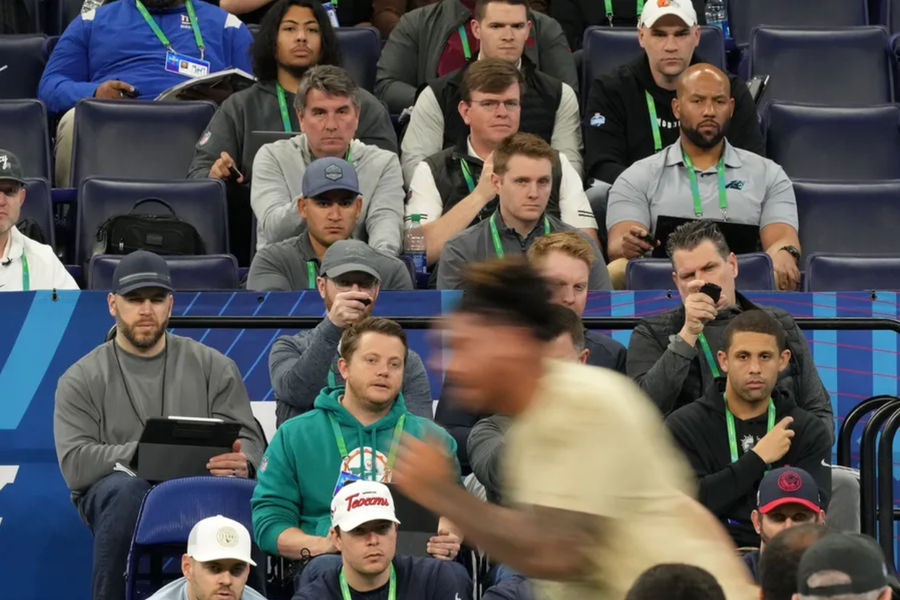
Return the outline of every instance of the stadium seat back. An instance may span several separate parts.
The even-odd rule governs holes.
[[[29,34],[27,35],[0,35],[0,95],[0,99],[32,99],[37,97],[37,89],[45,64],[44,48],[47,37],[42,34]]]
[[[806,267],[806,289],[811,292],[834,291],[891,290],[900,290],[900,255],[842,255],[830,254],[815,254],[808,257]]]
[[[9,99],[0,101],[0,147],[16,154],[26,177],[37,177],[49,179],[51,175],[50,150],[46,108],[41,101],[34,99]]]
[[[229,254],[227,208],[224,182],[216,179],[179,180],[169,181],[108,179],[104,178],[88,178],[83,180],[78,192],[76,224],[75,264],[84,264],[90,258],[97,239],[98,228],[110,217],[129,213],[136,202],[149,198],[159,198],[171,207],[179,218],[193,226],[201,236],[206,254]],[[164,205],[149,201],[137,208],[136,212],[146,214],[169,214],[168,209]]]
[[[850,108],[784,104],[775,103],[769,106],[765,120],[767,144],[767,156],[783,167],[791,179],[841,180],[859,180],[900,179],[900,106],[890,105]]]
[[[381,39],[378,30],[373,27],[340,27],[336,29],[337,40],[342,54],[342,65],[349,73],[357,85],[373,93],[376,79],[376,67],[381,51]]]
[[[750,75],[769,75],[770,79],[763,98],[764,105],[774,102],[792,102],[838,106],[859,106],[889,103],[893,101],[892,78],[889,59],[887,34],[884,28],[867,26],[838,29],[811,28],[793,29],[778,27],[758,27],[751,33],[750,54]]]
[[[204,101],[139,102],[128,100],[103,100],[88,99],[79,101],[76,108],[71,176],[71,186],[75,188],[84,177],[99,176],[140,179],[173,179],[185,177],[194,153],[194,146],[216,109],[215,103]]]
[[[239,288],[238,267],[236,258],[229,254],[215,254],[213,255],[183,256],[168,256],[164,257],[169,267],[173,286],[176,291],[199,290],[234,290]],[[123,257],[119,255],[96,255],[90,258],[87,280],[89,289],[107,290],[112,289],[114,271]]]
[[[740,47],[750,43],[752,29],[761,26],[802,27],[834,27],[863,26],[869,24],[867,0],[818,0],[815,4],[815,10],[810,10],[809,0],[732,0],[728,2],[729,26],[733,38]]]
[[[628,261],[626,268],[626,280],[625,287],[630,290],[675,289],[675,285],[672,278],[672,265],[669,259],[653,258],[639,258]],[[739,290],[772,290],[776,287],[774,283],[773,264],[770,257],[764,252],[757,252],[738,255],[738,276],[735,282]]]
[[[48,180],[43,178],[27,178],[26,183],[26,197],[21,209],[20,220],[28,218],[40,227],[45,243],[55,247],[55,240],[54,221],[52,209],[51,188]]]
[[[583,39],[582,76],[582,104],[586,102],[592,81],[598,76],[612,72],[619,66],[629,62],[642,53],[638,38],[637,30],[633,28],[612,28],[600,26],[590,26],[585,31]],[[701,34],[700,41],[695,53],[705,61],[724,70],[726,65],[723,31],[717,27],[701,26]]]
[[[207,517],[221,515],[242,523],[253,534],[250,500],[256,483],[254,479],[225,477],[197,476],[169,480],[153,487],[144,498],[138,517],[127,562],[126,581],[126,599],[131,600],[146,598],[168,581],[181,577],[180,560],[185,550],[190,531],[196,522]],[[160,562],[146,559],[154,557],[176,557],[174,569],[162,570]],[[257,591],[265,592],[257,576],[259,570],[251,570],[251,579],[247,583]],[[265,567],[263,555],[254,543],[254,562]],[[148,572],[143,568],[148,562],[151,566]]]
[[[860,254],[900,254],[897,239],[897,225],[900,221],[900,179],[892,181],[872,182],[832,182],[794,181],[793,185],[797,203],[800,245],[805,256],[825,252],[843,254],[855,253]]]

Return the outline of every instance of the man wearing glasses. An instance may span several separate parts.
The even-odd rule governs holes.
[[[471,65],[463,74],[459,88],[460,100],[454,108],[468,129],[457,143],[426,158],[416,166],[410,183],[406,214],[407,219],[418,213],[425,234],[427,261],[431,265],[437,261],[445,242],[465,228],[489,217],[497,207],[496,192],[491,183],[494,161],[494,152],[503,139],[519,131],[522,109],[524,77],[514,64],[501,59],[482,59]],[[597,238],[597,224],[584,191],[581,179],[566,154],[559,152],[552,161],[552,187],[547,211],[571,226],[580,229],[596,242]]]
[[[359,240],[339,240],[330,245],[324,254],[316,281],[316,287],[325,304],[326,316],[315,328],[289,336],[282,336],[273,343],[269,358],[270,377],[277,402],[276,413],[278,427],[288,419],[312,409],[315,399],[323,387],[343,386],[345,382],[338,369],[339,341],[344,330],[370,315],[381,288],[380,254]],[[410,350],[406,361],[401,390],[409,412],[432,420],[432,397],[425,367],[418,354]]]
[[[15,227],[20,217],[20,211],[26,195],[24,177],[19,159],[11,152],[0,148],[0,292],[9,291],[25,291],[41,289],[78,289],[77,284],[56,256],[52,247],[33,240],[26,236]]]
[[[360,192],[356,171],[351,164],[340,158],[328,157],[312,161],[304,173],[302,183],[302,194],[297,200],[297,209],[302,220],[306,225],[306,231],[294,237],[268,245],[258,251],[252,261],[247,284],[247,289],[259,291],[285,291],[315,289],[319,266],[328,248],[334,243],[351,238],[360,215],[363,199]],[[369,249],[383,289],[404,290],[412,289],[412,283],[408,269],[400,259],[374,249]]]

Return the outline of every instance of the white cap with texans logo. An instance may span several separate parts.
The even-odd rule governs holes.
[[[389,488],[382,483],[364,480],[358,480],[346,483],[334,497],[331,504],[332,526],[339,528],[343,531],[350,531],[367,522],[379,520],[391,521],[399,525],[400,521],[396,518],[394,501]]]

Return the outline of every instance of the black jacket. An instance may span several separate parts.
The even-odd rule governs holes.
[[[738,546],[755,546],[759,544],[759,536],[755,533],[750,518],[751,511],[757,507],[756,491],[768,465],[751,449],[766,433],[767,412],[746,421],[734,417],[739,457],[735,463],[731,462],[725,415],[725,403],[723,397],[726,378],[720,378],[709,388],[704,396],[672,413],[666,420],[676,442],[686,455],[699,481],[699,501],[722,521]],[[788,465],[804,469],[811,474],[818,484],[822,509],[826,508],[831,488],[831,473],[828,464],[831,453],[831,434],[815,416],[800,408],[788,397],[781,395],[776,389],[772,395],[776,413],[775,424],[790,415],[794,420],[791,427],[795,432],[790,448],[784,457],[770,467],[777,468]]]
[[[627,356],[627,374],[638,383],[665,415],[701,396],[714,380],[698,346],[690,347],[680,338],[673,340],[684,324],[684,305],[646,318],[635,327],[630,338]],[[819,377],[807,341],[789,313],[778,308],[757,306],[738,293],[737,306],[721,311],[715,320],[706,324],[704,332],[714,356],[721,347],[724,330],[732,318],[742,311],[759,308],[767,312],[781,324],[786,334],[791,357],[788,367],[780,374],[776,387],[779,393],[787,396],[798,406],[816,415],[828,429],[830,436],[833,431],[833,414],[830,398]]]
[[[654,100],[659,121],[662,148],[674,143],[679,136],[679,126],[671,107],[676,92],[661,88],[653,81],[647,57],[643,53],[638,58],[616,69],[613,73],[600,76],[591,83],[589,96],[583,112],[584,117],[585,179],[595,178],[612,184],[620,173],[636,161],[654,154],[654,148],[645,91],[649,91]],[[754,102],[744,81],[729,74],[732,95],[735,100],[734,114],[726,131],[727,138],[732,145],[764,156],[765,149]],[[695,53],[691,64],[703,62]]]

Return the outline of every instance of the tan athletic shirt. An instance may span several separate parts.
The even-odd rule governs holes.
[[[509,432],[504,456],[508,497],[518,506],[540,506],[602,517],[592,556],[591,574],[579,581],[557,582],[537,581],[538,598],[553,600],[621,600],[641,572],[658,563],[681,562],[700,566],[713,574],[725,590],[728,600],[755,600],[757,593],[721,525],[694,500],[694,477],[671,439],[655,406],[633,382],[614,371],[549,360],[534,403],[516,418]]]

